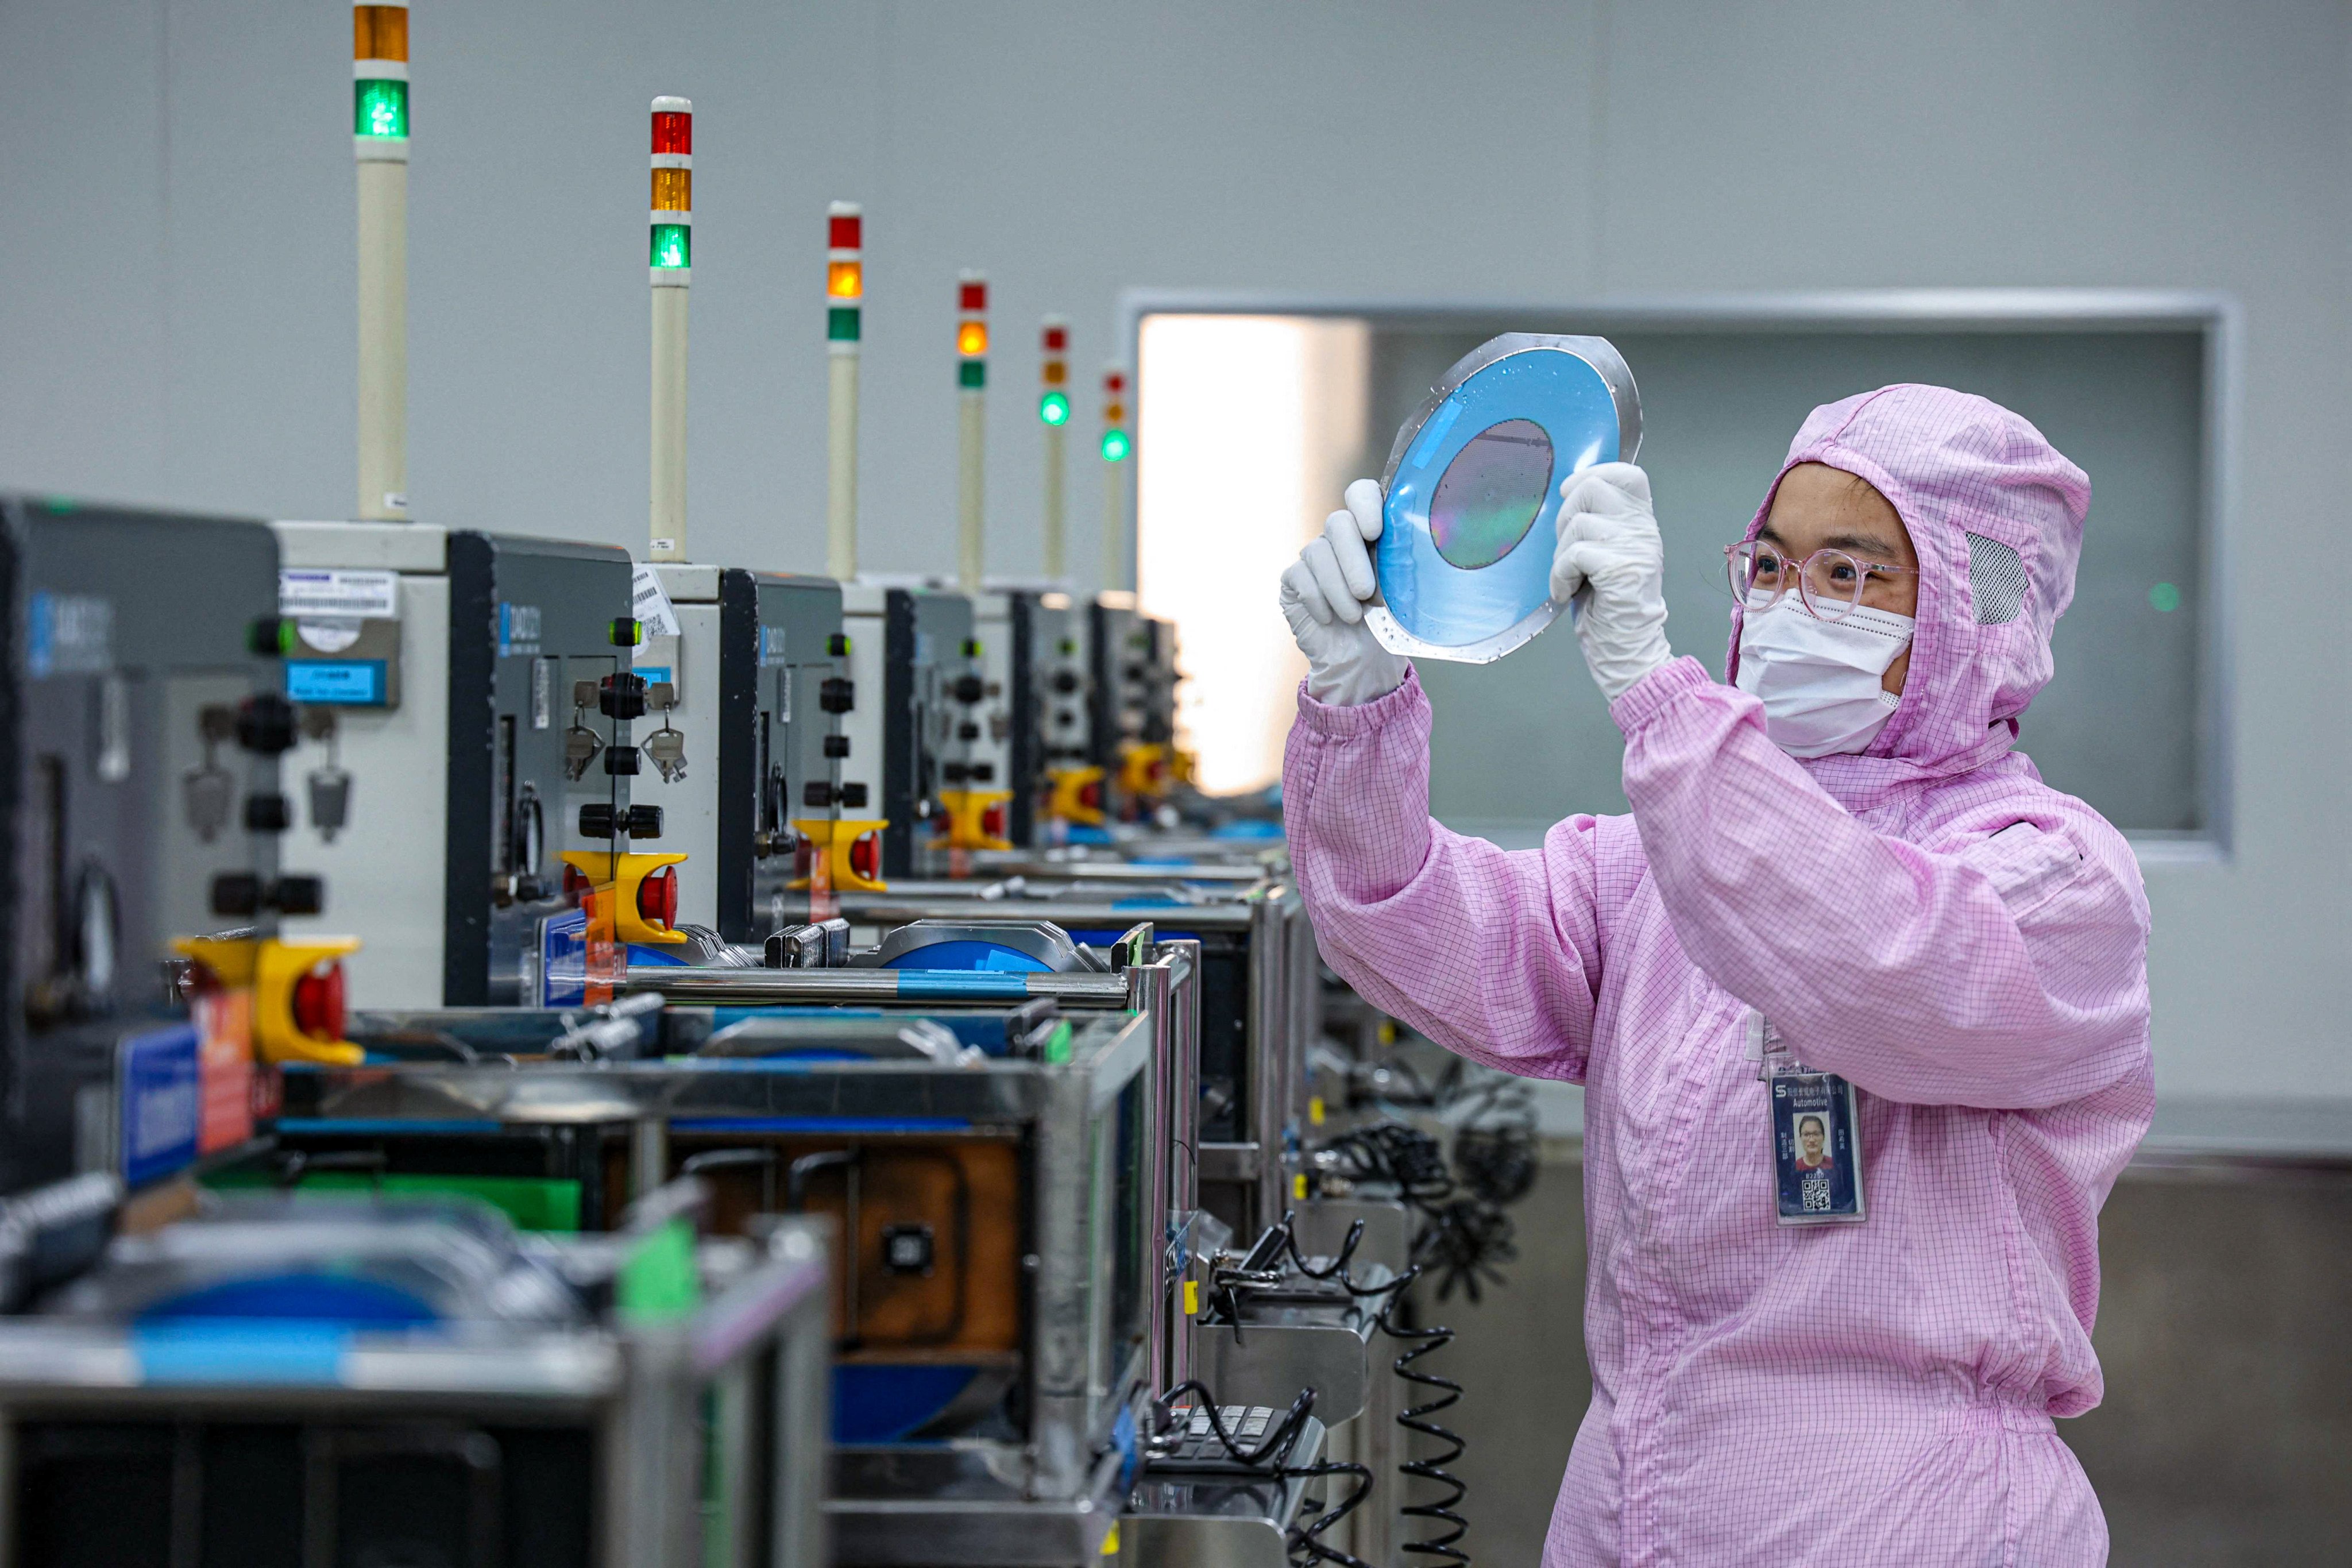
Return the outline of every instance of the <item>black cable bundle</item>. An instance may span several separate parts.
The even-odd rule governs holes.
[[[1482,1281],[1499,1286],[1507,1281],[1500,1265],[1517,1259],[1514,1222],[1506,1213],[1480,1197],[1458,1197],[1432,1211],[1427,1224],[1416,1240],[1416,1253],[1439,1270],[1438,1300],[1448,1300],[1458,1285],[1473,1304],[1482,1300]]]
[[[1309,1267],[1297,1247],[1293,1215],[1286,1214],[1282,1225],[1290,1258],[1302,1273],[1319,1280],[1337,1278],[1351,1297],[1386,1296],[1376,1321],[1381,1332],[1412,1345],[1391,1363],[1396,1376],[1440,1396],[1399,1412],[1398,1426],[1445,1446],[1444,1452],[1400,1463],[1400,1473],[1449,1489],[1441,1498],[1400,1508],[1401,1517],[1438,1521],[1450,1529],[1430,1539],[1402,1542],[1402,1551],[1420,1557],[1468,1565],[1472,1558],[1456,1544],[1466,1535],[1468,1521],[1455,1510],[1467,1495],[1466,1482],[1447,1468],[1467,1451],[1463,1437],[1430,1418],[1455,1405],[1463,1394],[1461,1384],[1412,1364],[1450,1344],[1456,1335],[1448,1326],[1402,1327],[1396,1315],[1409,1290],[1462,1222],[1457,1211],[1488,1213],[1480,1200],[1453,1198],[1454,1184],[1435,1137],[1402,1123],[1386,1122],[1352,1130],[1331,1145],[1348,1152],[1362,1178],[1392,1181],[1426,1222],[1413,1243],[1412,1263],[1402,1276],[1379,1286],[1362,1287],[1347,1275],[1346,1266],[1361,1237],[1363,1222],[1353,1223],[1337,1258],[1319,1269]],[[1308,1549],[1318,1553],[1297,1561],[1340,1563],[1343,1568],[1361,1568],[1357,1560],[1316,1540]],[[1508,1228],[1508,1220],[1496,1212],[1492,1217]],[[1319,1521],[1315,1535],[1334,1521]]]
[[[1321,1460],[1312,1465],[1294,1466],[1288,1463],[1312,1410],[1315,1394],[1311,1388],[1301,1391],[1280,1422],[1253,1448],[1245,1449],[1226,1429],[1213,1392],[1197,1378],[1177,1384],[1159,1403],[1163,1410],[1171,1409],[1178,1399],[1189,1394],[1202,1401],[1199,1409],[1229,1459],[1264,1471],[1270,1479],[1318,1479],[1344,1475],[1355,1479],[1353,1489],[1336,1508],[1326,1509],[1322,1499],[1301,1500],[1316,1516],[1292,1528],[1287,1542],[1292,1562],[1297,1564],[1334,1563],[1342,1568],[1374,1568],[1322,1539],[1324,1533],[1350,1515],[1368,1497],[1374,1482],[1370,1468],[1351,1461]]]

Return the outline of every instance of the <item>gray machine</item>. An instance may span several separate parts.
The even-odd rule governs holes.
[[[884,590],[883,816],[881,877],[917,877],[944,839],[945,791],[972,784],[973,752],[983,738],[986,692],[971,599],[960,594],[929,588],[893,587]]]
[[[1041,827],[1052,815],[1055,792],[1055,769],[1088,763],[1087,677],[1084,640],[1085,620],[1067,594],[1056,591],[1018,591],[1008,594],[1007,783],[1012,791],[1009,839],[1016,849],[1034,848],[1042,843]]]
[[[295,629],[288,652],[287,689],[299,702],[335,709],[341,720],[331,738],[307,739],[289,763],[309,808],[293,843],[302,858],[356,892],[334,921],[364,942],[349,963],[351,1000],[361,1006],[514,1005],[531,994],[542,921],[570,906],[563,851],[614,851],[659,833],[653,813],[632,812],[631,788],[642,759],[629,727],[644,711],[643,680],[630,672],[631,563],[619,549],[403,523],[280,522],[280,605]],[[366,813],[366,831],[343,831],[343,813]]]
[[[593,1563],[604,1568],[820,1568],[827,1562],[821,1507],[827,1340],[824,1230],[815,1222],[775,1222],[752,1239],[695,1237],[708,1189],[685,1182],[646,1196],[618,1232],[596,1237],[522,1237],[490,1210],[449,1201],[264,1197],[211,1201],[195,1218],[119,1234],[101,1257],[26,1313],[0,1318],[0,1543],[11,1568],[236,1563],[258,1568],[425,1563],[467,1568]]]
[[[915,893],[846,894],[843,910],[856,925],[883,929],[916,921],[1044,921],[1056,923],[1081,940],[1106,946],[1129,923],[1148,912],[1161,939],[1197,942],[1200,961],[1199,1175],[1202,1204],[1236,1235],[1249,1237],[1278,1219],[1287,1204],[1302,1130],[1313,1113],[1307,1089],[1307,1050],[1317,1034],[1320,1003],[1317,952],[1297,888],[1250,865],[1191,868],[1102,862],[1035,862],[1019,878],[971,881],[950,891],[934,883]]]
[[[364,1127],[395,1158],[404,1122],[429,1142],[454,1125],[582,1131],[600,1142],[614,1180],[641,1188],[677,1170],[710,1184],[723,1228],[783,1210],[833,1215],[841,1239],[835,1319],[834,1468],[827,1505],[835,1563],[1046,1564],[1075,1568],[1099,1561],[1135,1468],[1141,1403],[1181,1347],[1156,1215],[1181,1172],[1160,1155],[1156,1072],[1181,1058],[1168,1045],[1184,961],[1175,954],[1125,973],[1063,976],[1065,1000],[1101,1011],[989,1010],[978,997],[949,1012],[965,1032],[992,1023],[997,1051],[983,1062],[926,1047],[922,1020],[771,1015],[730,1026],[696,1005],[669,1008],[657,1060],[307,1070],[289,1081],[287,1129]],[[841,976],[898,981],[896,971],[767,971],[804,1009]],[[762,971],[654,970],[677,993]]]
[[[830,580],[696,565],[639,567],[661,585],[661,600],[638,608],[666,610],[676,632],[647,618],[648,637],[636,651],[635,668],[648,682],[647,719],[640,748],[648,757],[633,784],[632,801],[663,810],[661,849],[687,854],[679,897],[679,922],[711,927],[729,942],[759,943],[772,931],[809,918],[813,861],[829,847],[852,795],[845,778],[855,743],[845,723],[856,708],[839,584]]]
[[[276,543],[263,523],[0,497],[0,620],[5,620],[8,766],[0,773],[11,829],[0,845],[13,894],[14,932],[5,946],[6,1006],[0,1041],[0,1194],[62,1177],[75,1167],[77,1108],[102,1102],[125,1040],[150,1035],[184,1094],[173,1131],[217,1147],[250,1136],[250,1110],[236,1105],[250,1072],[250,1036],[205,1042],[162,1038],[187,1029],[185,1007],[162,979],[174,940],[234,925],[246,953],[274,932],[281,914],[315,914],[324,896],[317,875],[280,875],[280,841],[292,812],[278,788],[278,755],[295,742],[296,712],[278,692]],[[308,872],[322,868],[299,846],[290,858]]]

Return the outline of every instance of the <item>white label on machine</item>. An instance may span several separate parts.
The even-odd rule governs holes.
[[[279,575],[280,615],[298,617],[350,617],[386,619],[398,617],[398,574],[393,571],[331,569],[281,569]]]
[[[680,636],[681,628],[676,612],[662,584],[656,569],[650,564],[638,563],[633,571],[633,616],[643,625],[646,637]]]
[[[362,634],[362,620],[356,617],[304,617],[297,622],[299,633],[305,645],[320,652],[331,654],[341,652],[355,644]]]

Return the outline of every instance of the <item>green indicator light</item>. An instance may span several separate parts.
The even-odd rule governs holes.
[[[1128,433],[1121,429],[1115,427],[1105,430],[1101,442],[1101,454],[1104,460],[1116,463],[1126,458],[1131,451],[1131,442]]]
[[[1066,424],[1070,414],[1070,405],[1067,397],[1062,391],[1047,391],[1042,395],[1039,405],[1039,417],[1047,426],[1057,426]]]
[[[2168,613],[2179,608],[2182,595],[2177,586],[2168,582],[2159,582],[2149,590],[2148,598],[2153,608],[2161,613]]]
[[[856,306],[844,307],[836,306],[828,309],[827,339],[833,342],[857,342],[861,336],[861,310]]]
[[[650,250],[650,265],[655,268],[680,269],[690,268],[690,226],[678,224],[653,224],[651,227]]]
[[[965,360],[959,364],[958,385],[969,389],[983,388],[985,384],[985,362],[979,360]]]
[[[408,83],[402,80],[380,79],[356,79],[354,135],[387,139],[404,139],[409,135]]]

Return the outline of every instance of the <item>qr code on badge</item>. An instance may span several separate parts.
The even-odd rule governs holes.
[[[1810,1213],[1827,1213],[1832,1206],[1830,1183],[1826,1173],[1815,1173],[1807,1175],[1802,1182],[1801,1199],[1803,1210]]]

